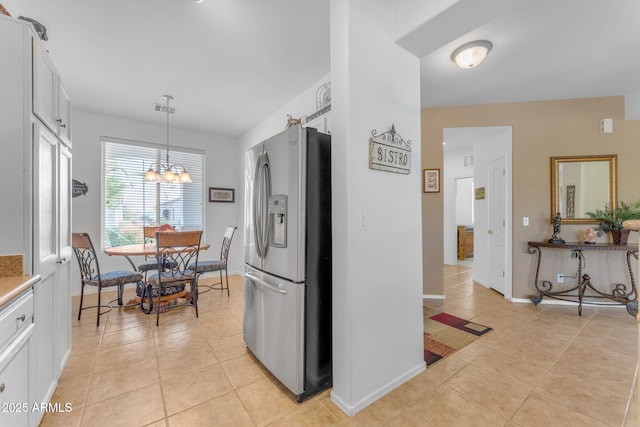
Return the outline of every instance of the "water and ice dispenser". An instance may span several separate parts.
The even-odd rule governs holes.
[[[270,246],[283,248],[287,247],[287,195],[278,194],[269,196],[268,204],[269,226],[269,242]]]

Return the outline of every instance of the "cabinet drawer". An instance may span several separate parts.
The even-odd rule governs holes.
[[[25,328],[32,323],[33,311],[33,292],[31,289],[10,303],[0,311],[0,352],[9,344],[12,338]]]

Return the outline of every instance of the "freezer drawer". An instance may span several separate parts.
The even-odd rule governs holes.
[[[245,301],[243,319],[243,335],[245,343],[252,352],[271,373],[294,394],[301,395],[304,391],[304,303],[305,285],[293,283],[259,271],[245,265],[244,292]]]

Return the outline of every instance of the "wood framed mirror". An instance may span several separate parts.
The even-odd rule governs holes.
[[[552,218],[559,212],[562,218],[562,223],[568,224],[591,223],[599,222],[588,217],[585,213],[604,208],[604,205],[615,206],[617,201],[617,155],[592,155],[590,156],[573,156],[551,157],[551,207],[550,218]]]

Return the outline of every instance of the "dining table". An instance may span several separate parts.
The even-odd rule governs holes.
[[[137,268],[131,257],[136,256],[153,256],[157,255],[157,248],[155,243],[142,243],[138,244],[132,244],[105,248],[104,252],[110,256],[124,256],[131,265],[134,271],[137,271]],[[161,306],[168,305],[179,298],[189,298],[189,293],[186,289],[181,292],[161,297]],[[125,303],[127,307],[133,307],[141,303],[141,297],[137,297]],[[201,243],[199,250],[207,250],[212,246],[208,243]]]

